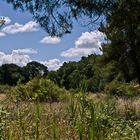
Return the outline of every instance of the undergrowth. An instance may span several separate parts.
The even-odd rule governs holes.
[[[139,108],[133,106],[134,102],[132,100],[128,107],[127,104],[119,106],[121,102],[117,98],[111,97],[105,96],[107,97],[94,97],[93,99],[89,99],[89,95],[85,95],[85,93],[75,94],[70,96],[68,102],[56,102],[52,103],[38,102],[37,101],[33,102],[21,101],[15,102],[11,102],[2,106],[0,110],[0,140],[18,140],[20,139],[27,140],[31,139],[36,140],[64,140],[68,139],[83,140],[111,140],[115,139],[130,140],[140,140],[140,112],[137,111]]]

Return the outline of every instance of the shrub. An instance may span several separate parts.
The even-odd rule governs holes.
[[[114,81],[110,83],[105,87],[105,93],[109,94],[110,95],[124,96],[131,97],[136,96],[140,96],[140,86],[137,84],[132,82],[130,83],[124,83],[116,81]]]
[[[25,85],[21,84],[17,85],[13,90],[14,95],[16,95],[16,97],[22,100],[26,100],[27,102],[27,100],[36,101],[45,101],[56,102],[65,98],[68,96],[68,92],[65,90],[60,88],[51,81],[43,78],[36,78],[30,81],[26,84]]]

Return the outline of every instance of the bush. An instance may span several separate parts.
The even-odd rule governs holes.
[[[57,101],[65,99],[68,95],[68,92],[65,90],[60,88],[51,81],[43,78],[36,78],[30,81],[26,84],[25,85],[21,84],[17,85],[13,90],[14,96],[15,94],[17,98],[23,100],[38,101],[42,101],[57,102]]]
[[[138,84],[131,82],[133,83],[124,83],[116,81],[114,81],[110,83],[106,86],[104,91],[106,91],[104,92],[110,95],[124,96],[131,97],[136,96],[140,96],[140,86]]]

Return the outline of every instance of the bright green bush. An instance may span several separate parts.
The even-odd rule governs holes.
[[[110,83],[105,87],[105,93],[109,94],[110,95],[124,96],[131,97],[136,96],[140,96],[140,86],[138,84],[134,83],[124,83],[116,81],[114,81]]]
[[[34,101],[45,101],[56,102],[65,98],[67,98],[68,94],[69,93],[65,90],[60,88],[51,81],[43,78],[35,78],[24,85],[24,84],[20,84],[16,86],[13,90],[14,96],[15,94],[17,98],[22,100],[29,101],[27,100]]]

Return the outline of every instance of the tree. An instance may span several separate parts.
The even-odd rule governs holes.
[[[110,43],[105,46],[104,49],[104,56],[110,60],[110,61],[115,60],[117,65],[120,69],[121,73],[122,72],[126,82],[129,82],[136,77],[140,85],[140,38],[140,20],[139,22],[140,14],[140,1],[138,0],[122,0],[118,5],[114,5],[114,7],[111,12],[108,16],[106,25],[102,25],[101,30],[103,32],[107,35],[108,40],[110,40]]]
[[[60,77],[58,75],[57,71],[50,71],[47,76],[47,78],[54,82],[54,83],[59,85],[60,87]]]
[[[101,15],[105,14],[105,11],[109,11],[113,3],[117,1],[117,0],[70,0],[4,0],[7,2],[12,4],[14,9],[20,9],[23,11],[29,11],[33,16],[33,17],[40,25],[42,27],[52,36],[61,36],[67,33],[70,33],[72,29],[73,25],[73,21],[76,20],[78,21],[81,17],[86,17],[87,22],[84,24],[89,25],[90,25],[98,19]]]
[[[98,59],[102,57],[103,56],[92,55],[87,56],[89,57],[82,57],[82,59],[78,62],[70,62],[66,63],[66,61],[57,71],[53,72],[49,72],[48,77],[50,79],[60,86],[60,87],[64,87],[69,90],[70,89],[82,90],[83,87],[82,87],[86,82],[87,89],[86,89],[87,91],[96,92],[100,90],[101,90],[101,86],[103,87],[104,82],[103,80],[103,76],[102,69],[100,63],[100,59]]]
[[[25,79],[25,82],[29,81],[29,80],[34,78],[35,77],[46,77],[48,73],[48,71],[47,67],[42,64],[38,63],[39,62],[31,61],[33,62],[29,62],[26,66],[22,68],[22,72]]]
[[[14,64],[5,64],[1,66],[0,69],[0,84],[7,84],[12,86],[17,84],[17,82],[21,79],[22,81],[23,77],[21,73],[21,68],[18,66]]]

